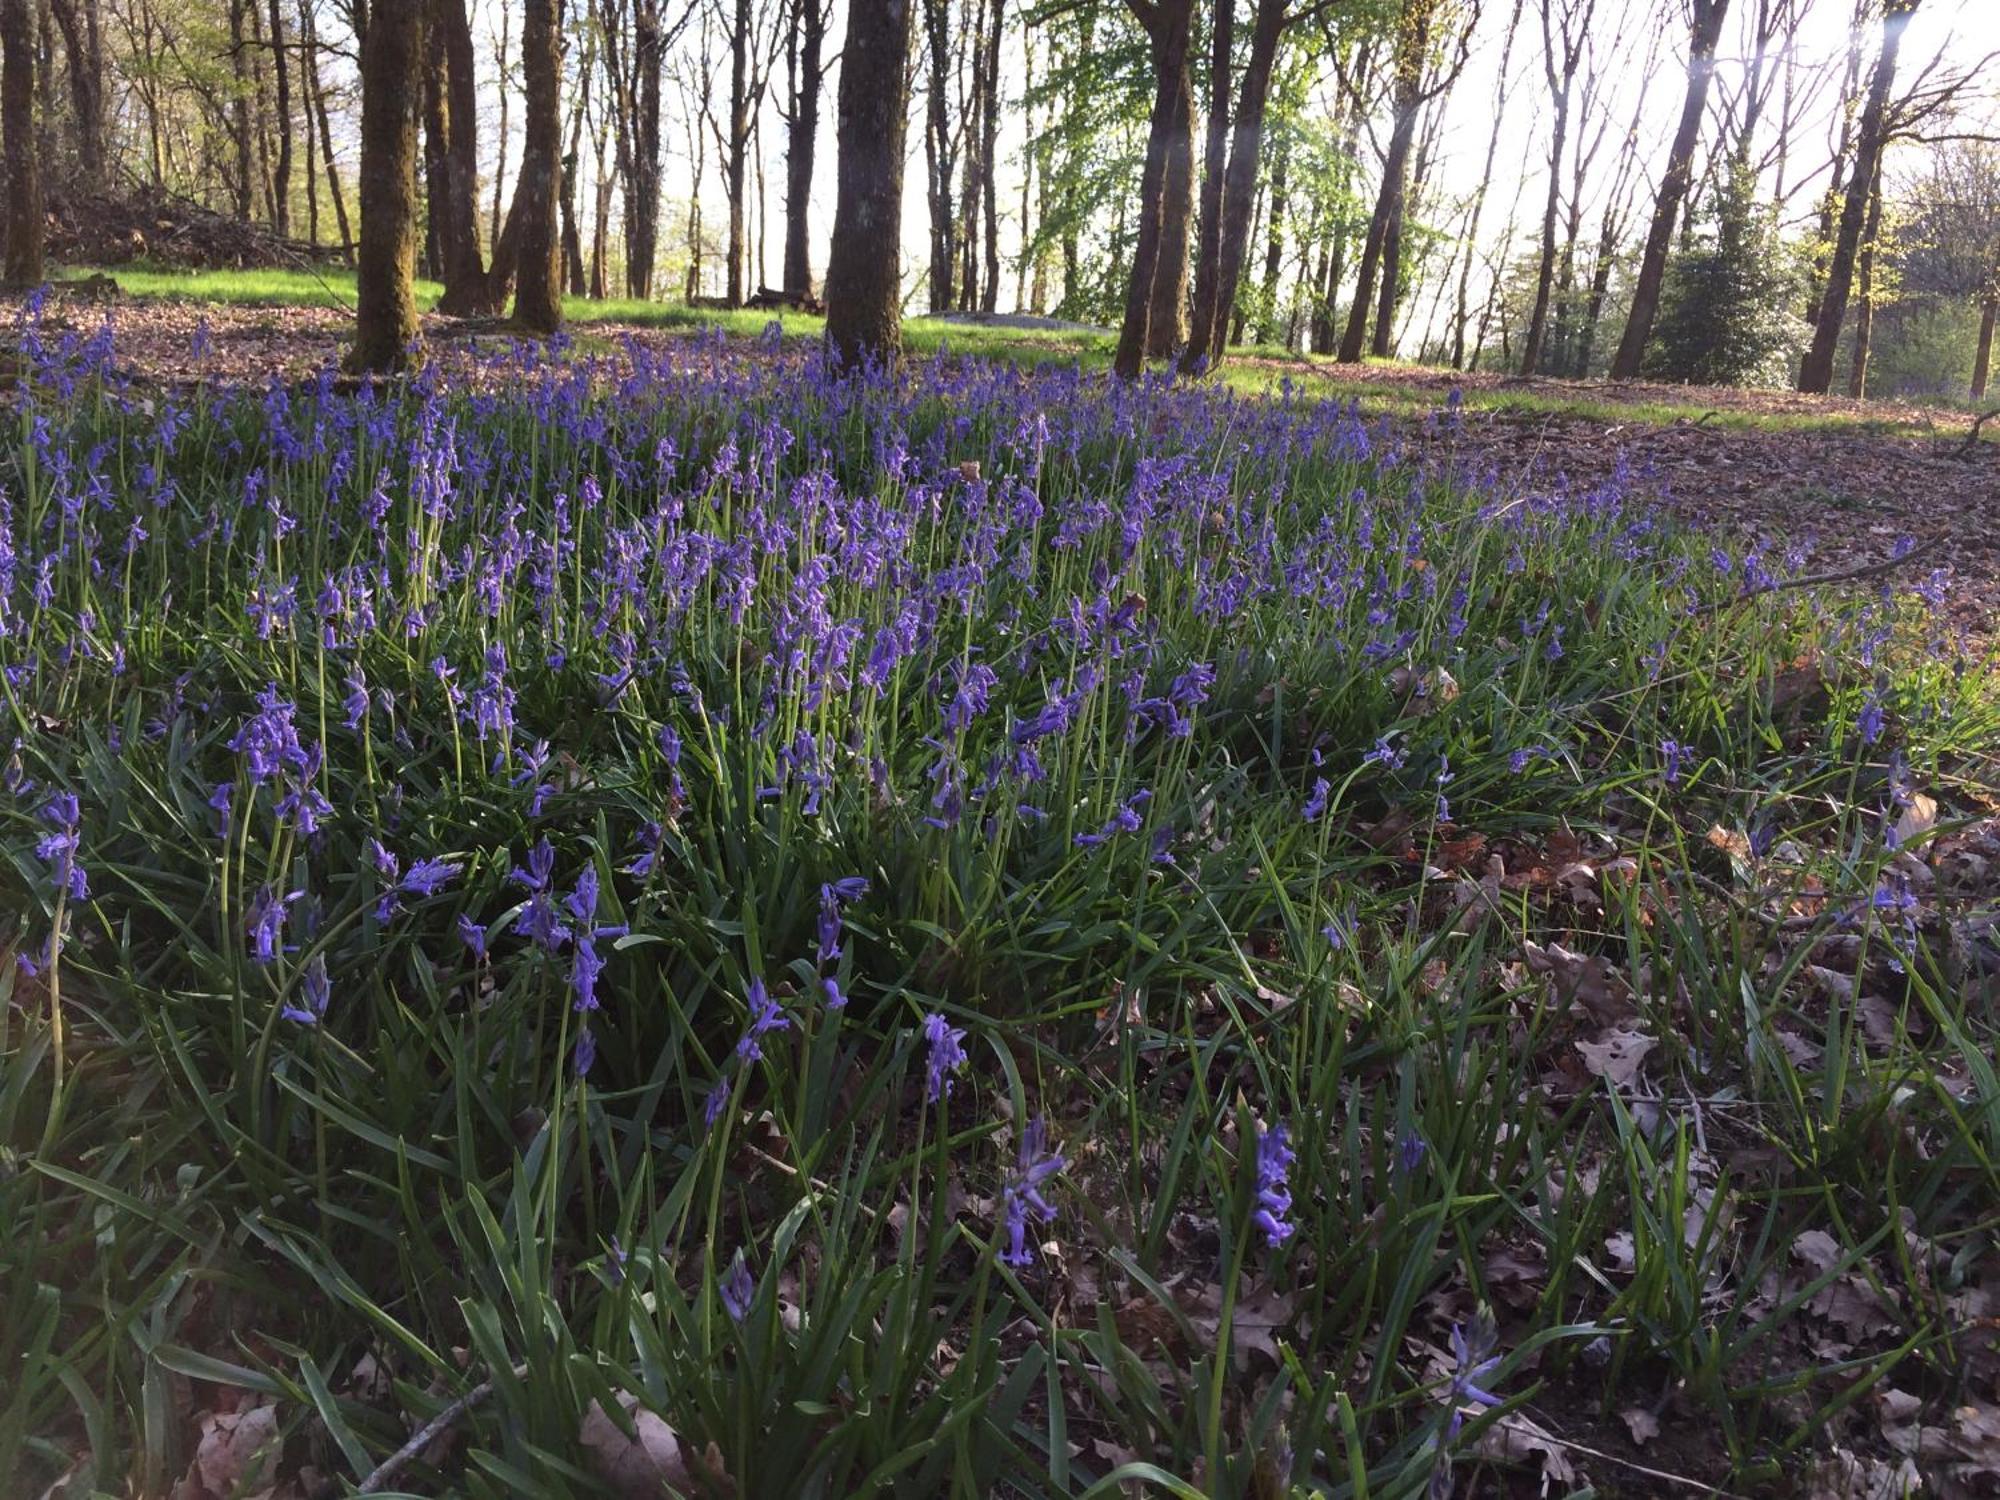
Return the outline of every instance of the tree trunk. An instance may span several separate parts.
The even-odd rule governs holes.
[[[289,199],[293,152],[292,108],[289,69],[286,59],[281,0],[269,0],[269,34],[275,85],[275,122],[277,149],[272,171],[275,231],[281,238],[289,236]]]
[[[1494,122],[1471,208],[1455,298],[1451,365],[1454,370],[1464,369],[1466,332],[1469,315],[1469,283],[1484,206],[1491,180],[1510,89],[1509,65],[1524,0],[1514,0],[1499,62]]]
[[[1985,398],[1989,381],[1996,324],[2000,319],[2000,291],[1992,291],[1983,299],[1981,319],[1970,391],[1970,400],[1977,402]]]
[[[1376,302],[1377,280],[1382,264],[1390,223],[1401,216],[1408,162],[1416,131],[1417,109],[1401,89],[1383,172],[1383,178],[1364,243],[1348,317],[1337,355],[1341,363],[1358,363],[1366,345],[1372,303]]]
[[[949,8],[945,0],[923,0],[929,71],[925,147],[930,234],[930,304],[935,311],[952,309],[957,256],[952,188],[956,165],[950,133],[948,83],[950,72]]]
[[[1871,194],[1867,220],[1859,255],[1857,321],[1848,393],[1851,398],[1858,400],[1865,398],[1867,370],[1871,347],[1874,310],[1874,271],[1878,239],[1881,226],[1881,189],[1879,167]]]
[[[105,165],[104,154],[103,61],[98,0],[51,0],[51,11],[63,37],[76,135],[78,164],[87,185],[97,185],[103,181]]]
[[[836,212],[826,282],[827,336],[835,358],[850,365],[870,358],[892,364],[900,354],[900,252],[902,183],[911,0],[850,0],[838,104]]]
[[[357,277],[357,330],[348,365],[358,371],[389,371],[404,367],[419,334],[412,284],[416,243],[416,114],[421,92],[420,60],[422,11],[418,6],[384,4],[371,16],[362,47],[362,102],[360,192],[361,229]]]
[[[1190,358],[1199,352],[1208,368],[1221,361],[1250,235],[1264,118],[1271,79],[1286,20],[1287,0],[1259,0],[1254,17],[1251,48],[1236,102],[1222,201],[1221,239],[1212,303],[1197,309],[1189,347]]]
[[[1193,81],[1191,69],[1182,65],[1179,102],[1173,118],[1173,134],[1169,142],[1162,198],[1158,253],[1153,278],[1153,298],[1148,323],[1147,357],[1171,358],[1187,340],[1190,239],[1194,208]]]
[[[455,315],[492,314],[499,309],[490,299],[479,241],[477,195],[476,85],[473,76],[474,56],[465,0],[429,0],[425,54],[425,91],[426,159],[431,190],[429,213],[437,232],[445,287],[439,309]]]
[[[232,185],[237,219],[247,223],[251,220],[254,188],[253,153],[250,108],[254,86],[251,79],[249,45],[244,23],[249,0],[230,0],[228,15],[230,55],[233,84],[229,118],[235,157],[235,177]]]
[[[744,272],[747,255],[746,218],[746,196],[750,123],[749,73],[752,18],[751,0],[736,0],[730,39],[730,108],[725,169],[725,186],[728,205],[728,260],[725,295],[730,307],[741,307],[745,299]]]
[[[787,123],[787,143],[783,287],[789,292],[809,293],[812,285],[809,239],[809,212],[823,67],[822,56],[826,18],[825,0],[798,0],[792,36],[795,57],[791,110]]]
[[[986,40],[985,71],[987,83],[981,152],[984,208],[985,280],[981,302],[982,310],[989,315],[997,311],[1000,273],[997,177],[999,119],[1002,99],[999,71],[1004,30],[1005,0],[989,0],[991,27]]]
[[[497,155],[493,177],[489,219],[488,240],[497,253],[502,231],[502,205],[509,147],[509,108],[511,93],[507,85],[506,71],[509,48],[512,7],[503,4],[500,8],[501,28],[495,51],[499,113]]]
[[[1693,160],[1715,66],[1715,51],[1730,0],[1691,0],[1690,60],[1683,106],[1662,180],[1634,288],[1632,305],[1610,370],[1611,379],[1633,379],[1639,374],[1656,315],[1675,227],[1689,189]]]
[[[632,67],[636,83],[626,196],[627,286],[629,296],[643,300],[652,297],[661,195],[661,79],[664,60],[664,42],[661,29],[659,0],[634,0]]]
[[[1561,164],[1569,126],[1573,87],[1581,46],[1580,38],[1574,43],[1565,29],[1561,78],[1556,77],[1557,64],[1552,56],[1546,63],[1554,104],[1553,132],[1549,153],[1549,179],[1542,218],[1535,298],[1523,344],[1520,373],[1527,376],[1537,373],[1546,336],[1556,265],[1556,232],[1561,193]],[[1544,36],[1548,36],[1547,19],[1548,0],[1543,0]]]
[[[1191,38],[1192,0],[1158,0],[1134,11],[1148,33],[1156,86],[1137,204],[1138,218],[1122,326],[1113,364],[1115,374],[1128,379],[1138,376],[1153,343],[1150,330],[1162,260],[1168,182],[1176,141],[1185,138],[1190,123],[1185,114],[1191,101],[1187,64]]]
[[[1856,256],[1885,141],[1889,101],[1901,36],[1922,0],[1884,0],[1881,27],[1881,44],[1862,117],[1848,189],[1812,344],[1801,367],[1799,391],[1823,394],[1830,389],[1837,344],[1854,275]]]
[[[17,288],[36,287],[43,281],[45,220],[33,116],[34,56],[30,0],[0,0],[0,141],[4,141],[7,178],[4,275],[6,285]]]
[[[1182,354],[1182,368],[1192,371],[1207,365],[1207,338],[1215,323],[1219,285],[1225,192],[1228,161],[1231,64],[1233,49],[1234,0],[1212,0],[1208,106],[1189,340]]]
[[[1289,135],[1282,140],[1276,153],[1271,174],[1269,209],[1261,291],[1262,319],[1259,336],[1266,343],[1278,341],[1278,295],[1284,246],[1285,222],[1288,204]]]
[[[530,332],[553,334],[562,324],[562,295],[558,269],[561,126],[560,117],[560,43],[556,0],[523,0],[521,57],[525,98],[523,152],[514,210],[520,221],[517,241],[514,322]]]

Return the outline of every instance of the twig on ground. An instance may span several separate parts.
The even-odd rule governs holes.
[[[490,1377],[474,1387],[439,1411],[432,1419],[424,1424],[396,1451],[375,1468],[358,1486],[357,1494],[379,1493],[390,1479],[463,1415],[491,1396],[494,1383]],[[513,1375],[519,1379],[527,1373],[526,1362],[513,1367]]]
[[[1969,456],[1978,444],[1980,431],[1986,422],[1996,417],[2000,417],[2000,408],[1995,408],[1976,417],[1960,445],[1950,453],[1951,457],[1961,459]]]
[[[1913,547],[1909,551],[1851,569],[1817,574],[1783,580],[1768,587],[1741,593],[1728,600],[1701,605],[1693,612],[1699,615],[1719,612],[1743,603],[1781,592],[1855,580],[1883,574],[1913,562],[1936,548],[1942,539],[1941,533]]]

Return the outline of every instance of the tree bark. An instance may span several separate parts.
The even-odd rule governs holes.
[[[1259,0],[1253,22],[1251,47],[1230,127],[1229,161],[1223,189],[1220,248],[1211,303],[1197,307],[1187,358],[1199,355],[1205,367],[1213,367],[1222,357],[1250,235],[1264,118],[1272,74],[1287,18],[1287,0]]]
[[[426,30],[424,95],[427,175],[430,186],[429,213],[438,235],[444,290],[439,310],[456,315],[490,314],[499,310],[490,300],[479,240],[477,191],[476,84],[473,75],[473,47],[464,0],[429,0]]]
[[[907,67],[910,42],[910,0],[850,0],[838,105],[836,210],[826,283],[827,336],[835,358],[850,365],[870,358],[891,364],[900,356],[900,253],[902,173],[907,102]]]
[[[1803,362],[1799,382],[1800,392],[1825,394],[1830,388],[1837,345],[1853,280],[1857,253],[1886,135],[1886,119],[1900,41],[1921,0],[1884,0],[1880,48],[1863,112],[1848,189],[1812,344]]]
[[[228,15],[230,56],[233,85],[229,117],[235,160],[235,177],[232,184],[236,217],[247,224],[252,216],[254,181],[250,104],[254,89],[250,74],[249,45],[244,23],[249,0],[230,0]]]
[[[1150,331],[1162,261],[1168,183],[1176,140],[1186,138],[1191,97],[1187,63],[1191,40],[1192,0],[1142,0],[1132,8],[1148,36],[1156,86],[1137,204],[1137,225],[1120,336],[1113,362],[1114,373],[1128,379],[1139,375],[1153,342]]]
[[[627,220],[627,291],[633,298],[648,299],[652,295],[661,195],[661,76],[665,59],[658,0],[635,0],[632,50],[635,92],[626,210]]]
[[[416,113],[421,91],[420,56],[422,10],[418,6],[384,4],[371,16],[362,45],[361,218],[357,281],[357,330],[348,365],[356,371],[391,371],[405,367],[419,334],[412,283],[416,246]]]
[[[63,37],[76,135],[78,164],[87,185],[102,183],[105,166],[103,142],[103,58],[98,0],[51,0],[51,11]]]
[[[1191,371],[1207,365],[1207,331],[1213,328],[1219,286],[1225,189],[1228,164],[1231,68],[1233,52],[1234,0],[1211,0],[1209,90],[1189,338],[1182,354],[1182,368]]]
[[[519,215],[515,293],[514,322],[528,331],[549,335],[561,326],[563,315],[559,266],[559,205],[561,162],[560,77],[560,45],[557,0],[524,0],[522,22],[522,65],[525,99],[523,153],[514,211]]]
[[[1259,336],[1267,344],[1278,340],[1278,297],[1288,203],[1289,136],[1280,142],[1271,171],[1269,207],[1261,291],[1262,319]]]
[[[1376,301],[1377,284],[1391,221],[1400,217],[1409,161],[1417,122],[1417,109],[1413,103],[1405,107],[1402,88],[1399,82],[1399,98],[1383,170],[1383,179],[1364,242],[1354,291],[1337,356],[1341,363],[1359,362],[1366,344],[1372,304]]]
[[[788,61],[792,79],[790,112],[787,117],[787,133],[783,286],[789,293],[810,293],[812,283],[809,238],[809,211],[823,71],[822,55],[827,14],[826,0],[796,0]]]
[[[1173,134],[1169,141],[1162,195],[1158,253],[1153,277],[1153,297],[1148,322],[1147,357],[1161,359],[1172,357],[1187,339],[1190,238],[1194,207],[1193,81],[1191,69],[1184,65],[1181,71],[1180,98],[1173,119]]]
[[[43,281],[45,220],[33,116],[34,56],[30,0],[0,0],[0,140],[4,145],[7,179],[6,239],[4,265],[5,283],[14,288],[36,287]]]
[[[736,0],[730,39],[730,113],[724,166],[728,213],[728,262],[725,293],[730,307],[741,307],[745,299],[744,270],[746,259],[746,192],[750,130],[751,82],[749,75],[752,19],[751,0]]]
[[[925,150],[930,231],[930,300],[933,310],[944,311],[952,309],[958,252],[952,190],[956,159],[950,132],[948,82],[951,73],[948,0],[923,0],[930,83],[927,94]]]
[[[269,0],[269,34],[274,73],[277,149],[272,171],[275,231],[282,238],[290,236],[289,199],[293,154],[293,131],[291,92],[280,0]]]
[[[1989,292],[1983,300],[1980,327],[1970,390],[1971,401],[1978,402],[1985,397],[1989,382],[1996,325],[1996,321],[2000,321],[2000,292]]]
[[[1609,373],[1613,379],[1633,379],[1639,374],[1657,312],[1675,227],[1690,185],[1693,160],[1715,66],[1715,52],[1730,0],[1691,0],[1690,57],[1683,106],[1660,187],[1634,287],[1633,300]]]
[[[1004,30],[1005,0],[989,0],[991,26],[987,36],[984,67],[986,86],[981,153],[985,255],[985,278],[981,307],[989,315],[997,311],[1000,273],[997,174],[999,120],[1002,97],[999,70]]]
[[[1870,194],[1867,221],[1858,257],[1858,292],[1856,330],[1848,393],[1851,398],[1858,400],[1865,398],[1867,371],[1871,348],[1874,311],[1874,272],[1878,239],[1881,226],[1881,189],[1879,166],[1874,187]]]

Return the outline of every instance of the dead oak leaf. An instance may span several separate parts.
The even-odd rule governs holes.
[[[1629,1088],[1638,1076],[1647,1055],[1659,1045],[1657,1039],[1639,1031],[1622,1029],[1606,1032],[1595,1040],[1579,1040],[1574,1044],[1588,1071],[1620,1090]]]

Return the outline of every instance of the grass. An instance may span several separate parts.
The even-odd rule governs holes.
[[[226,1425],[243,1489],[311,1467],[355,1486],[457,1396],[483,1392],[391,1485],[468,1496],[598,1495],[637,1463],[691,1491],[808,1496],[1481,1493],[1556,1461],[1638,1494],[1619,1412],[1644,1411],[1663,1431],[1634,1461],[1744,1491],[1836,1461],[1890,1462],[1872,1392],[1946,1435],[1994,1373],[1976,1299],[1993,1286],[2000,1118],[1991,985],[1968,955],[1983,891],[1962,886],[2000,719],[1985,666],[1932,658],[1923,600],[1758,591],[1763,566],[1664,527],[1640,492],[1487,493],[1437,449],[1403,453],[1339,408],[938,355],[900,380],[831,377],[808,353],[697,339],[619,362],[447,357],[397,397],[196,385],[158,404],[45,347],[30,327],[14,439],[0,454],[0,676],[15,744],[0,781],[0,908],[15,913],[0,1005],[0,1473],[78,1493],[165,1492]]]

